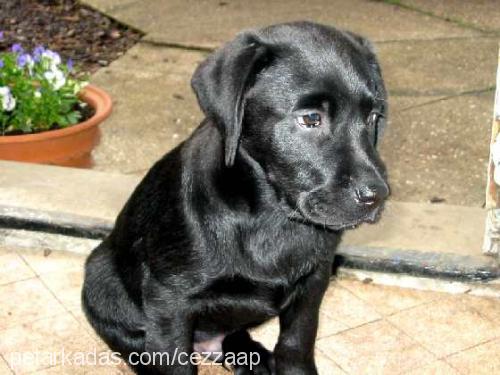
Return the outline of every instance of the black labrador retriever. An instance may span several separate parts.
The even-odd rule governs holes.
[[[352,33],[309,22],[293,22],[242,33],[202,62],[194,73],[192,85],[206,118],[191,136],[156,163],[136,189],[118,217],[113,231],[92,253],[87,260],[82,302],[88,320],[109,347],[123,355],[136,372],[147,374],[196,374],[197,367],[180,356],[209,352],[210,358],[221,361],[229,356],[259,353],[259,364],[232,363],[235,374],[315,374],[314,349],[320,304],[331,275],[335,251],[343,230],[376,220],[389,193],[385,168],[375,148],[385,123],[386,94],[378,63],[369,42]],[[279,315],[280,335],[272,354],[250,337],[247,330]]]

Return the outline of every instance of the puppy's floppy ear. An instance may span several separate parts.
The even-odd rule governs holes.
[[[192,78],[191,83],[193,89],[196,94],[199,104],[206,116],[214,121],[223,135],[224,143],[224,154],[226,166],[232,166],[235,159],[242,127],[244,104],[244,94],[257,62],[266,52],[266,47],[260,42],[256,36],[248,32],[237,36],[234,40],[212,54],[198,66]]]

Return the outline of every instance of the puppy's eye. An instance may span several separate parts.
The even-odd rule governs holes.
[[[372,111],[368,117],[367,122],[369,126],[373,127],[374,131],[374,144],[375,148],[377,146],[379,129],[379,120],[385,116],[381,113],[376,111]]]
[[[367,121],[368,125],[375,126],[377,126],[380,119],[381,118],[385,117],[384,116],[383,114],[377,111],[372,111],[369,115]]]
[[[297,123],[302,126],[309,128],[313,128],[317,127],[321,125],[321,115],[318,113],[307,113],[309,114],[298,116],[297,119]]]

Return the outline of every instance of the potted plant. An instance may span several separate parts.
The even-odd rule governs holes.
[[[95,86],[89,85],[76,74],[71,60],[63,63],[59,54],[41,46],[28,53],[21,45],[15,43],[9,51],[0,53],[0,159],[80,167],[89,167],[91,163],[91,152],[99,140],[99,124],[108,117],[111,111],[111,100],[105,92]]]

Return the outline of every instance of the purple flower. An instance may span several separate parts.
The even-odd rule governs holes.
[[[40,61],[42,55],[45,51],[45,49],[42,45],[38,45],[40,46],[35,47],[33,51],[33,57],[36,62]]]
[[[4,62],[1,58],[0,61],[0,69],[4,67]]]
[[[15,53],[23,53],[24,51],[24,50],[20,44],[16,43],[17,44],[13,44],[11,48],[11,51]]]
[[[22,68],[26,66],[26,65],[30,66],[33,64],[33,60],[31,56],[29,54],[26,53],[20,54],[17,59],[17,63],[18,67]]]
[[[4,39],[4,32],[2,31],[0,31],[0,41]]]
[[[66,65],[67,65],[67,68],[70,73],[73,69],[74,64],[72,59],[70,58],[69,58]]]

